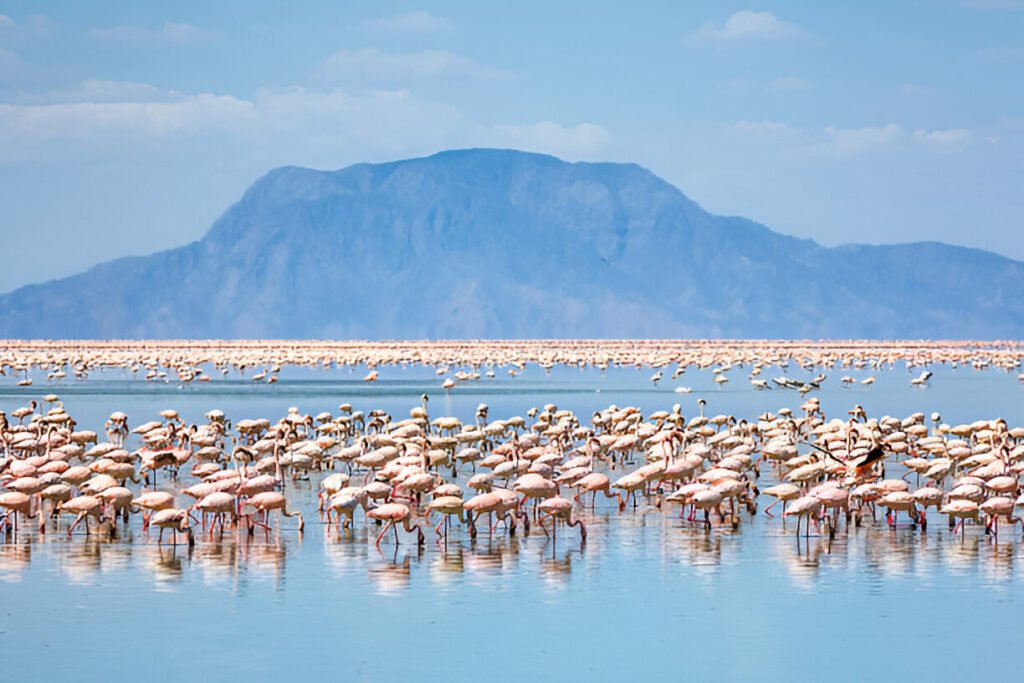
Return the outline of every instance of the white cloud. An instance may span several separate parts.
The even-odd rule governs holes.
[[[591,157],[603,148],[608,139],[608,133],[606,129],[596,124],[584,123],[569,127],[550,121],[543,121],[531,124],[502,124],[485,127],[479,131],[480,144],[484,146],[507,147],[528,151],[542,152],[572,160]]]
[[[897,90],[901,93],[907,95],[916,96],[928,94],[931,92],[931,88],[923,85],[912,83],[906,83],[897,87]]]
[[[55,28],[55,23],[45,14],[33,14],[19,21],[8,15],[0,14],[0,35],[4,35],[15,39],[38,38],[51,34]]]
[[[426,11],[412,11],[365,21],[360,24],[362,28],[374,31],[390,33],[433,33],[451,30],[452,26],[447,20],[435,17]]]
[[[780,77],[769,82],[769,88],[774,90],[791,91],[805,89],[808,85],[807,81],[798,77]]]
[[[207,37],[207,32],[193,25],[182,23],[177,23],[169,22],[164,24],[161,30],[161,35],[170,42],[177,43],[187,43]]]
[[[322,66],[322,74],[328,80],[334,82],[355,82],[384,84],[404,83],[413,81],[451,76],[484,75],[491,72],[486,67],[482,67],[461,56],[442,50],[427,50],[416,52],[392,53],[373,48],[363,48],[356,50],[342,49],[329,56]]]
[[[795,24],[781,20],[768,12],[757,12],[749,10],[741,10],[729,17],[721,27],[707,22],[697,31],[688,36],[689,42],[704,43],[726,43],[750,40],[765,40],[784,41],[806,38],[806,33]]]
[[[966,146],[972,143],[974,139],[974,134],[971,130],[965,129],[930,130],[919,129],[914,132],[912,137],[915,142],[932,145],[961,147]]]
[[[735,129],[744,134],[782,145],[783,151],[799,156],[810,157],[847,157],[912,143],[918,145],[949,150],[967,147],[975,140],[974,131],[964,129],[939,129],[933,130],[917,129],[911,134],[901,125],[892,123],[882,126],[872,126],[848,128],[829,126],[822,128],[801,128],[771,121],[754,122],[743,120],[734,123]]]
[[[759,135],[773,135],[783,133],[793,132],[795,129],[785,124],[771,121],[765,121],[753,122],[744,120],[740,120],[735,125],[736,129],[741,132]]]
[[[988,47],[981,49],[977,53],[978,57],[986,60],[1000,62],[1011,62],[1024,60],[1024,48],[1013,46],[1003,46],[1001,47]]]
[[[166,22],[158,29],[128,26],[120,26],[102,29],[94,29],[87,32],[88,37],[101,42],[122,43],[158,42],[173,44],[186,44],[200,40],[209,36],[208,32],[196,26],[185,23]]]
[[[253,103],[231,97],[203,93],[169,101],[68,102],[53,104],[0,104],[0,140],[4,140],[9,153],[16,154],[20,151],[30,156],[33,149],[40,145],[68,144],[67,151],[73,154],[75,143],[98,149],[107,149],[115,155],[120,151],[107,145],[121,143],[139,144],[155,136],[214,128],[229,128],[252,115]]]
[[[856,128],[841,128],[829,126],[824,129],[824,139],[809,146],[806,151],[812,154],[818,154],[828,156],[850,156],[860,154],[875,149],[889,146],[901,141],[905,135],[904,129],[899,124],[891,123],[884,126],[871,126]]]
[[[87,79],[69,87],[52,90],[21,99],[20,103],[53,104],[80,103],[104,103],[133,102],[140,103],[181,101],[185,96],[175,91],[166,91],[144,83],[95,79]]]
[[[421,99],[404,90],[377,90],[355,95],[340,89],[317,91],[299,87],[262,90],[250,99],[210,93],[189,94],[160,90],[146,84],[90,80],[58,96],[69,101],[76,95],[90,100],[35,104],[0,104],[0,165],[44,158],[105,160],[133,156],[149,160],[198,150],[221,157],[243,157],[262,167],[292,163],[336,168],[341,158],[347,161],[389,158],[426,153],[450,147],[483,146],[513,147],[573,158],[590,156],[602,147],[609,136],[604,128],[587,122],[571,127],[552,122],[494,125],[468,120],[456,107]]]

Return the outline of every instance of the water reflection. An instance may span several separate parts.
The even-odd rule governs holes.
[[[154,583],[154,588],[159,591],[167,591],[174,590],[176,584],[182,580],[186,566],[191,563],[192,551],[187,548],[180,550],[176,544],[166,547],[161,545],[156,547],[150,546],[146,548],[147,562],[151,577]]]
[[[32,556],[32,546],[27,543],[7,543],[0,545],[0,582],[11,583],[21,582],[22,574],[30,567]]]
[[[444,548],[429,563],[429,575],[432,584],[441,588],[458,585],[462,574],[465,570],[465,555],[468,551],[459,544],[451,544]]]
[[[411,583],[413,556],[415,556],[417,566],[423,554],[423,548],[409,549],[403,549],[399,546],[395,546],[381,562],[373,562],[369,564],[367,574],[377,593],[384,596],[395,596],[407,590]]]
[[[562,526],[555,537],[546,537],[534,527],[529,533],[481,535],[475,540],[466,537],[465,531],[454,526],[447,543],[383,543],[379,550],[374,546],[375,530],[359,524],[339,535],[326,525],[306,539],[292,532],[248,533],[233,530],[198,540],[193,548],[185,542],[158,544],[154,538],[123,527],[118,534],[95,534],[67,539],[61,534],[23,534],[0,541],[0,582],[19,582],[36,561],[51,562],[72,586],[91,585],[105,575],[138,573],[149,577],[153,590],[168,591],[188,580],[241,593],[253,582],[270,585],[280,592],[286,589],[289,559],[305,547],[321,559],[329,577],[341,580],[363,575],[379,594],[392,595],[411,588],[418,572],[434,587],[446,588],[468,583],[493,591],[503,591],[519,576],[537,576],[548,589],[566,588],[576,571],[600,571],[604,562],[618,568],[657,562],[697,577],[715,577],[726,567],[773,567],[801,592],[819,591],[821,579],[833,583],[861,577],[870,582],[914,581],[930,586],[946,573],[995,584],[1014,581],[1020,537],[1002,533],[998,542],[979,527],[970,527],[964,539],[939,526],[924,532],[910,528],[890,529],[883,523],[865,522],[861,528],[841,528],[833,539],[826,534],[797,535],[779,520],[746,519],[739,528],[691,523],[652,508],[622,513],[603,511],[582,514],[589,532],[584,542],[577,531]]]

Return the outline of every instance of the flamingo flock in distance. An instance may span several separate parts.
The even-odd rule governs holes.
[[[657,385],[672,365],[671,380],[678,380],[688,368],[712,369],[716,385],[726,385],[734,368],[750,366],[749,381],[754,389],[790,388],[805,393],[818,389],[827,377],[822,373],[807,381],[786,377],[762,378],[761,373],[765,368],[847,369],[877,372],[901,364],[922,370],[910,383],[920,387],[930,380],[933,366],[1013,371],[1024,381],[1020,368],[1024,352],[1018,341],[894,341],[674,340],[523,340],[376,342],[241,341],[110,341],[0,340],[0,376],[9,375],[19,387],[32,387],[35,374],[57,385],[69,378],[84,379],[94,372],[120,368],[152,382],[204,383],[235,374],[261,384],[277,384],[283,367],[325,368],[366,366],[365,382],[376,382],[386,367],[434,366],[445,390],[485,377],[494,379],[501,368],[512,378],[522,373],[531,364],[549,372],[557,366],[606,370],[612,367],[653,367],[652,383]],[[873,374],[860,379],[844,374],[841,383],[871,385],[876,380]],[[691,387],[677,386],[677,393],[690,393]]]

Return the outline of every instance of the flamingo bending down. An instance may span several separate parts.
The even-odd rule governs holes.
[[[396,523],[401,522],[407,533],[415,529],[417,533],[417,544],[421,546],[424,542],[424,535],[421,526],[411,522],[411,511],[407,505],[400,503],[385,503],[367,512],[366,517],[388,522],[376,538],[375,544],[379,549],[382,538],[389,529],[394,529],[395,541],[396,545],[400,543]]]
[[[328,498],[325,508],[328,526],[332,523],[331,511],[337,513],[338,535],[343,527],[352,528],[354,515],[357,507],[361,506],[365,513],[368,509],[368,494],[363,487],[345,487]],[[344,515],[345,521],[341,521]]]
[[[816,517],[822,506],[821,500],[814,496],[804,496],[797,499],[784,514],[784,516],[797,516],[798,520],[796,534],[799,536],[801,518],[807,517],[808,521],[805,527],[805,536],[809,536],[809,527],[811,520],[817,525]]]
[[[960,520],[953,530],[954,536],[959,529],[962,539],[965,532],[965,523],[968,518],[977,523],[980,509],[978,503],[967,499],[958,499],[949,500],[940,510],[940,513],[949,515],[951,523],[954,518]]]
[[[480,516],[486,513],[492,516],[496,514],[498,519],[493,525],[489,525],[489,529],[492,534],[498,523],[506,521],[510,514],[518,508],[519,500],[515,493],[505,490],[494,490],[489,492],[480,494],[469,499],[463,505],[464,510],[473,516],[469,519],[470,534],[473,538],[477,537],[476,523]],[[529,528],[529,517],[524,513],[519,513],[523,520],[528,534]],[[513,514],[511,531],[514,535],[516,518]]]
[[[544,525],[545,516],[549,517],[552,521],[551,539],[555,537],[558,522],[563,521],[571,527],[580,526],[581,542],[585,543],[587,535],[586,527],[581,519],[572,520],[572,502],[559,496],[555,496],[544,500],[538,506],[540,514],[540,526],[547,537],[548,533]]]
[[[761,491],[763,493],[777,499],[764,510],[764,514],[770,517],[775,516],[770,513],[770,509],[780,502],[783,504],[783,517],[786,513],[786,506],[787,502],[799,498],[800,490],[797,486],[788,483],[785,483],[766,488]]]
[[[71,499],[63,503],[59,503],[57,509],[61,512],[66,512],[77,515],[76,519],[70,526],[67,531],[67,536],[70,538],[75,527],[84,520],[86,528],[86,534],[89,535],[89,523],[88,518],[91,517],[99,522],[102,505],[101,501],[97,497],[90,495],[83,495]]]
[[[209,527],[210,537],[212,538],[215,526],[219,521],[222,532],[224,528],[223,515],[230,515],[233,527],[237,525],[237,509],[235,496],[225,491],[215,491],[205,496],[188,508],[189,512],[198,508],[202,513],[202,527],[205,532],[207,514],[215,515]]]
[[[137,512],[139,508],[147,510],[151,513],[159,512],[159,511],[172,508],[174,504],[174,496],[170,493],[162,491],[153,491],[141,495],[131,501],[131,508],[133,512]],[[144,513],[143,520],[143,532],[147,531],[150,521],[150,515]]]
[[[269,491],[255,495],[244,502],[242,507],[251,506],[257,511],[264,513],[265,517],[271,511],[276,510],[285,517],[299,517],[298,530],[301,534],[304,530],[304,519],[300,511],[287,511],[287,501],[283,493],[275,491]],[[255,520],[251,514],[249,518],[252,523],[261,526],[269,532],[270,528],[268,524]],[[278,527],[282,526],[278,518]]]
[[[598,492],[603,492],[606,498],[614,498],[617,500],[620,512],[625,509],[625,502],[622,497],[618,492],[614,493],[610,492],[610,478],[604,474],[595,472],[586,475],[575,482],[574,487],[578,489],[578,493],[574,497],[574,501],[580,503],[580,497],[588,492],[593,492],[592,503],[592,509],[596,508],[596,496]]]
[[[190,547],[194,545],[194,537],[189,522],[192,518],[188,509],[167,508],[161,510],[154,514],[151,520],[151,524],[160,527],[160,534],[158,538],[158,544],[162,544],[162,536],[165,529],[170,528],[172,531],[172,545],[176,545],[176,535],[178,531],[187,532],[188,543]]]
[[[0,519],[0,526],[9,530],[12,528],[10,519],[13,515],[13,531],[17,535],[17,522],[19,513],[28,519],[34,517],[31,513],[31,497],[24,493],[17,491],[12,491],[6,493],[0,494],[0,507],[5,510],[2,521]]]
[[[441,512],[442,518],[435,528],[435,532],[438,536],[438,543],[441,543],[442,536],[447,543],[447,533],[450,517],[455,516],[465,522],[463,517],[464,511],[464,504],[461,497],[452,495],[436,497],[428,506],[428,515],[432,512]],[[442,535],[441,528],[444,525],[444,531]]]

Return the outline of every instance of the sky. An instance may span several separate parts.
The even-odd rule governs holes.
[[[747,216],[783,233],[812,238],[826,245],[940,240],[1024,259],[1024,0],[942,0],[859,2],[451,2],[116,2],[0,2],[0,232],[7,250],[0,272],[0,291],[77,272],[103,260],[171,248],[199,238],[251,183],[273,167],[290,164],[331,170],[364,161],[386,161],[463,147],[508,147],[549,153],[568,160],[633,161],[652,170],[713,213]]]

